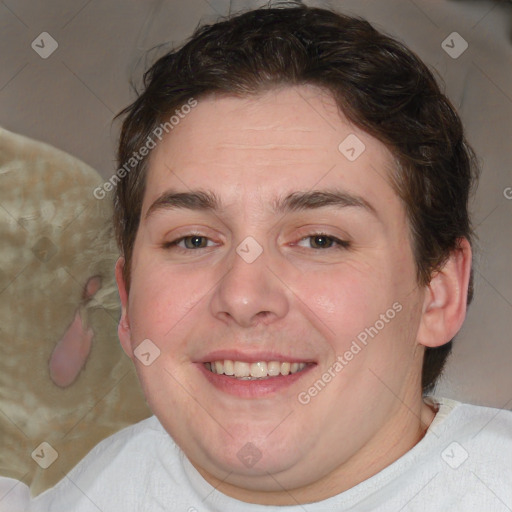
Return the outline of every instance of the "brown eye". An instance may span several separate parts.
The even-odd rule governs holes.
[[[185,241],[185,247],[189,249],[200,248],[206,247],[207,246],[201,243],[207,240],[207,238],[199,235],[194,235],[192,236],[188,236],[181,239]],[[191,245],[187,245],[187,240],[189,240]]]
[[[181,251],[185,251],[190,250],[208,248],[207,242],[209,238],[199,234],[189,234],[191,235],[184,236],[170,242],[167,242],[161,245],[165,249],[171,249]],[[183,243],[183,245],[179,245]]]
[[[301,242],[305,240],[310,239],[309,248],[316,249],[344,249],[350,246],[349,242],[341,240],[335,237],[322,233],[315,233],[307,236],[301,239]]]
[[[317,246],[313,248],[330,248],[334,242],[335,241],[331,238],[324,235],[317,235],[309,237],[312,241],[312,245]]]

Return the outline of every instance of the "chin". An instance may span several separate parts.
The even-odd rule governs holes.
[[[262,485],[274,487],[276,483],[269,475],[280,474],[289,470],[300,463],[301,454],[294,443],[284,444],[282,440],[276,443],[268,439],[259,442],[243,441],[235,438],[228,444],[217,445],[213,450],[209,446],[207,456],[209,471],[214,473],[217,477],[223,479],[227,473],[233,473],[228,481],[236,485],[234,480],[255,486]]]

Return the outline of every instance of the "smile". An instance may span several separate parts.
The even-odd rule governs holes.
[[[304,380],[309,372],[315,369],[319,363],[315,361],[306,359],[300,356],[292,356],[288,354],[278,354],[274,352],[245,353],[235,350],[220,350],[206,355],[200,360],[195,362],[195,366],[210,385],[225,394],[245,399],[256,399],[274,397],[292,388],[296,387],[299,380]]]
[[[205,367],[211,372],[219,375],[223,375],[242,380],[263,380],[282,375],[283,376],[294,374],[303,370],[307,364],[303,362],[299,363],[298,362],[262,361],[254,362],[234,361],[227,359],[204,363]]]

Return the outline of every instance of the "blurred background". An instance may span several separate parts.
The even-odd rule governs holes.
[[[475,257],[475,299],[469,310],[466,322],[456,341],[453,355],[436,393],[472,403],[512,409],[512,223],[512,4],[507,1],[475,0],[390,0],[384,1],[334,0],[329,2],[305,1],[309,4],[364,16],[378,28],[402,40],[440,74],[447,94],[458,109],[466,126],[469,139],[479,156],[483,169],[479,189],[472,203],[473,216],[479,239]],[[216,0],[0,0],[0,127],[52,145],[78,158],[96,170],[107,180],[116,170],[115,153],[118,125],[112,118],[135,97],[129,82],[140,83],[141,73],[156,56],[187,38],[199,23],[209,22],[241,10],[266,5],[267,1]],[[167,45],[148,55],[148,50],[162,43]]]

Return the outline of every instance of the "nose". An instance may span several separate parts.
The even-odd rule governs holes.
[[[284,317],[289,309],[289,290],[285,283],[279,277],[279,272],[275,264],[272,269],[271,261],[265,249],[254,259],[254,251],[259,252],[263,247],[251,238],[248,246],[241,243],[238,247],[238,253],[234,248],[231,257],[231,265],[219,282],[212,296],[210,305],[212,314],[224,322],[237,324],[241,327],[253,327],[259,324],[267,325]]]

